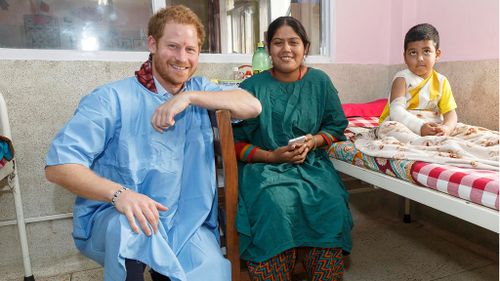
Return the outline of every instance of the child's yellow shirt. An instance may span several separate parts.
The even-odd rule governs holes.
[[[406,110],[418,110],[431,111],[441,116],[449,111],[457,108],[449,83],[446,77],[433,69],[433,72],[428,78],[424,79],[413,73],[408,69],[397,72],[393,80],[399,77],[405,78],[406,84],[406,91],[405,95],[406,101]],[[388,101],[379,119],[379,123],[381,123],[385,120],[390,120],[390,93],[389,96]]]

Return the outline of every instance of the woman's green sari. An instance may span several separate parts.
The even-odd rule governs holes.
[[[352,220],[348,204],[348,195],[325,150],[317,149],[309,153],[304,163],[298,164],[239,163],[239,197],[237,219],[237,227],[240,237],[240,252],[243,259],[257,262],[264,261],[288,249],[301,246],[316,247],[339,247],[350,253]],[[235,125],[234,132],[236,140],[248,142],[266,150],[273,150],[286,145],[290,139],[310,133],[314,135],[321,132],[340,140],[344,140],[344,130],[348,124],[341,107],[337,92],[328,76],[320,70],[309,68],[303,78],[295,82],[286,83],[275,80],[269,71],[254,76],[244,81],[240,86],[257,97],[262,104],[263,109],[260,116]]]

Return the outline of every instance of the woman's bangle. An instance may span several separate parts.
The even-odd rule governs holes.
[[[116,203],[116,202],[121,194],[123,192],[127,190],[128,190],[128,188],[123,186],[121,186],[121,188],[114,193],[112,198],[111,203],[114,207]]]
[[[315,150],[317,148],[317,144],[315,136],[314,135],[312,136],[313,144],[314,144],[312,150]]]

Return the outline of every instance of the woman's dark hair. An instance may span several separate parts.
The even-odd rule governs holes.
[[[290,26],[294,31],[299,36],[303,43],[306,51],[306,55],[309,50],[310,42],[308,36],[304,27],[299,20],[289,16],[284,16],[276,19],[269,25],[267,33],[267,39],[266,37],[268,48],[269,49],[271,41],[274,35],[279,28],[285,25]]]
[[[439,49],[439,42],[440,44],[439,34],[437,30],[433,25],[427,23],[423,23],[414,26],[406,33],[404,41],[404,51],[406,51],[409,43],[419,41],[428,40],[432,40],[436,49]]]

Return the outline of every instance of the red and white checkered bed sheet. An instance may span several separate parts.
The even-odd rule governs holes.
[[[413,180],[418,184],[435,190],[440,191],[465,200],[481,205],[498,210],[499,208],[499,172],[495,171],[462,168],[453,166],[415,161],[411,168],[411,175]],[[374,127],[378,126],[378,117],[348,117],[349,127]]]
[[[372,127],[376,127],[380,124],[378,122],[379,118],[377,117],[351,117],[347,118],[349,122],[349,127],[366,127],[370,128]]]
[[[499,172],[488,170],[482,170],[462,168],[446,165],[428,163],[416,161],[413,165],[411,170],[411,174],[414,181],[422,185],[454,196],[478,204],[495,209],[499,210]]]

